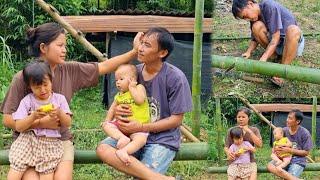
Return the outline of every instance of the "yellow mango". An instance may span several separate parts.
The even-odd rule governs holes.
[[[247,151],[243,148],[241,148],[238,150],[238,154],[242,154],[246,152]]]
[[[43,112],[49,112],[53,110],[54,108],[53,104],[49,103],[51,104],[44,105],[39,107],[39,110]]]

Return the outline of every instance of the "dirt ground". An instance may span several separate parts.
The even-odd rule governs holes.
[[[218,97],[226,97],[228,93],[233,92],[240,93],[248,97],[259,95],[266,97],[309,97],[314,95],[319,96],[320,94],[320,85],[313,84],[295,81],[286,80],[284,85],[281,89],[276,87],[269,81],[270,77],[268,77],[256,74],[251,74],[233,71],[226,73],[222,70],[214,68],[213,89],[214,95]],[[320,3],[316,0],[293,1],[289,0],[280,0],[278,1],[291,10],[294,14],[304,34],[319,33],[320,27]],[[223,37],[241,37],[250,35],[249,23],[243,20],[238,20],[234,18],[231,12],[228,12],[227,8],[215,12],[212,38]],[[303,56],[295,59],[292,65],[314,68],[320,68],[320,35],[316,35],[305,37],[305,47]],[[231,56],[241,57],[239,56],[246,51],[249,43],[248,39],[240,40],[231,40],[225,41],[217,40],[213,40],[212,53],[216,55]],[[252,59],[259,59],[263,52],[263,48],[259,48],[253,53]],[[250,80],[246,80],[243,76],[256,77],[254,78],[260,82],[254,82]],[[230,3],[227,0],[226,3]]]

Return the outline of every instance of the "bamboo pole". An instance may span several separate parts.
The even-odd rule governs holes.
[[[180,148],[176,155],[174,160],[180,160],[178,161],[187,160],[205,160],[208,158],[209,146],[207,143],[182,143]],[[89,164],[102,163],[101,161],[97,156],[95,150],[75,150],[74,161],[75,164]],[[8,152],[8,150],[0,150],[0,165],[9,165]]]
[[[312,152],[311,156],[313,160],[314,158],[315,160],[316,141],[317,132],[316,127],[317,127],[316,123],[317,119],[316,120],[317,114],[317,97],[315,96],[313,96],[313,100],[312,113],[312,141],[314,146]]]
[[[267,123],[271,128],[275,129],[277,127],[275,126],[266,118],[253,106],[252,106],[248,100],[242,97],[238,94],[232,94],[235,96],[240,99],[243,103],[251,109],[258,115],[260,119]]]
[[[192,132],[192,129],[187,125],[183,123],[182,126],[188,130],[188,131]]]
[[[276,76],[292,80],[296,80],[306,82],[317,84],[320,84],[320,69],[301,67],[297,66],[285,65],[276,63],[256,61],[257,60],[251,60],[238,57],[232,57],[224,56],[212,55],[212,67],[227,69],[232,67],[236,70],[251,73],[256,73],[264,75],[272,76]]]
[[[180,129],[182,133],[185,137],[193,142],[195,142],[199,143],[201,141],[196,137],[189,131],[183,126],[180,126]]]
[[[182,134],[187,138],[193,142],[200,142],[200,140],[194,136],[193,135],[190,131],[192,131],[188,129],[190,129],[187,125],[183,124],[182,124],[180,129],[181,129]],[[77,133],[90,132],[102,132],[102,129],[78,129],[76,130],[72,130],[73,133]],[[2,139],[7,139],[12,138],[12,134],[2,134],[2,135],[0,134],[2,138],[0,139],[0,143]]]
[[[222,164],[222,157],[223,149],[222,136],[222,132],[221,115],[221,107],[220,98],[215,98],[216,110],[215,117],[217,132],[217,140],[216,144],[218,151],[218,163],[221,164]]]
[[[242,40],[251,39],[251,37],[249,36],[245,36],[229,37],[216,37],[212,36],[211,40],[214,41],[221,41],[236,40]],[[319,36],[320,34],[320,33],[307,33],[303,34],[303,36],[308,38],[311,37]]]
[[[60,24],[77,40],[90,52],[100,61],[103,61],[107,59],[106,57],[90,43],[85,39],[82,32],[80,31],[75,30],[74,28],[59,15],[59,13],[52,5],[48,4],[42,0],[36,0],[37,4],[45,11],[56,21]]]
[[[222,166],[224,167],[209,167],[207,170],[208,173],[227,173],[227,169],[228,167],[226,166]],[[308,163],[305,168],[304,171],[320,171],[320,163]],[[258,166],[258,173],[269,173],[269,172],[266,167],[265,165],[261,166]]]
[[[191,115],[192,119],[192,132],[195,136],[199,138],[200,136],[200,126],[201,106],[201,96],[200,98],[201,92],[201,75],[202,53],[202,36],[203,38],[202,29],[202,22],[204,14],[203,12],[204,8],[204,0],[197,0],[195,6],[195,19],[194,34],[193,55],[193,65],[192,88],[192,92],[193,110]]]

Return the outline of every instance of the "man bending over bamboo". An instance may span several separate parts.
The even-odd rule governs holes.
[[[282,56],[280,63],[283,64],[290,64],[296,56],[301,56],[304,48],[304,38],[300,29],[292,13],[286,8],[274,0],[262,0],[259,4],[254,0],[233,0],[232,11],[235,18],[250,21],[251,37],[252,37],[246,52],[241,55],[245,58],[249,58],[259,44],[265,49],[265,51],[260,58],[260,61],[266,61],[269,59],[274,59]],[[271,81],[278,86],[282,86],[284,81],[278,77],[272,77]]]

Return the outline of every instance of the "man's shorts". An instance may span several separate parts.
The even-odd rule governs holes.
[[[276,48],[276,52],[278,55],[282,55],[283,53],[285,42],[285,36],[283,35],[280,36],[280,41]],[[298,46],[296,56],[302,56],[302,55],[304,48],[304,44],[305,40],[303,35],[302,33],[298,42]],[[267,36],[269,37],[269,39],[270,41],[272,37],[271,36]]]
[[[175,157],[176,151],[170,149],[162,145],[158,144],[146,144],[145,146],[135,153],[132,155],[134,156],[141,161],[141,162],[154,171],[159,173],[164,174],[167,172],[168,168]],[[117,140],[114,139],[110,137],[107,138],[101,141],[101,144],[106,144],[116,148]]]
[[[294,163],[290,163],[285,169],[287,172],[296,177],[300,177],[305,167],[304,167],[301,165]],[[276,161],[272,160],[271,162],[270,160],[270,164],[274,165],[275,167],[276,165]]]

